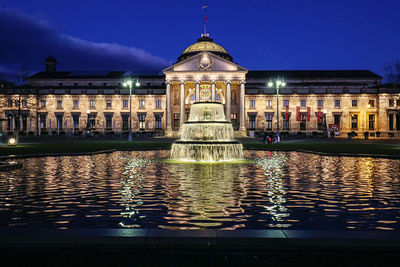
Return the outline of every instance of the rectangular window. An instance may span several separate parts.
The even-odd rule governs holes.
[[[46,101],[45,100],[41,100],[40,102],[40,106],[43,108],[47,107],[46,106]]]
[[[250,107],[250,108],[254,108],[255,106],[255,100],[251,99],[249,103]]]
[[[56,118],[56,125],[57,129],[60,129],[60,131],[63,127],[63,122],[62,124],[63,120],[63,116],[61,115],[57,115]]]
[[[308,113],[301,113],[300,116],[300,130],[306,130],[307,114]]]
[[[88,115],[89,125],[92,130],[96,128],[96,118],[94,114],[90,114]]]
[[[95,108],[95,100],[90,100],[90,108]]]
[[[289,100],[283,100],[283,107],[285,107],[289,106]]]
[[[358,115],[356,114],[352,114],[351,117],[351,128],[354,129],[358,129]]]
[[[161,115],[155,115],[155,129],[160,130],[158,129],[162,129],[162,124]]]
[[[15,106],[18,107],[19,107],[20,103],[20,101],[19,100],[15,100]]]
[[[143,109],[145,105],[145,101],[143,100],[139,100],[139,108]]]
[[[356,100],[352,100],[352,107],[357,107],[358,105],[358,101]]]
[[[128,100],[123,100],[123,108],[128,108]]]
[[[79,100],[73,100],[73,108],[75,109],[79,108]]]
[[[249,129],[255,129],[256,127],[256,115],[252,114],[250,115],[249,116]]]
[[[231,113],[231,122],[234,129],[237,129],[238,123],[237,118],[237,114],[235,113]]]
[[[112,109],[112,100],[106,100],[106,108],[110,109],[111,107]]]
[[[391,99],[389,101],[389,107],[394,107],[394,101],[395,100]]]
[[[394,130],[394,114],[389,114],[389,130],[392,130],[390,131]]]
[[[302,107],[306,107],[306,100],[300,100],[300,106]]]
[[[156,103],[156,108],[161,108],[161,100],[156,100],[155,105]]]
[[[140,114],[138,115],[139,123],[139,129],[141,130],[145,130],[146,126],[145,128],[145,121],[146,115],[144,114]]]
[[[40,116],[39,114],[40,123],[40,127],[41,129],[45,129],[46,127],[46,116],[47,118],[46,114],[41,114]]]
[[[340,100],[334,100],[334,107],[336,108],[340,108]]]
[[[400,106],[400,100],[397,100],[396,103],[399,108]]]
[[[341,115],[337,114],[335,114],[334,117],[334,124],[338,125],[340,128]]]
[[[111,129],[112,127],[112,115],[105,115],[106,127],[107,129]]]
[[[374,100],[369,100],[368,105],[369,108],[374,108],[375,107],[375,103]]]
[[[268,108],[272,108],[272,100],[266,100],[266,107]]]
[[[27,106],[27,100],[22,100],[22,106],[26,108]]]
[[[272,124],[273,114],[266,114],[266,130],[272,130]]]
[[[179,126],[180,124],[180,113],[174,113],[174,126]]]
[[[129,124],[129,115],[123,115],[121,116],[122,118],[122,129],[124,130],[128,130]]]
[[[79,128],[79,115],[75,115],[71,116],[73,117],[73,127],[75,128]]]
[[[286,116],[283,116],[283,130],[288,130],[290,129],[289,124],[290,126],[290,118],[289,116],[287,121],[286,118]]]
[[[13,105],[13,101],[12,100],[8,100],[8,107],[12,107]]]
[[[319,107],[323,107],[324,102],[323,104],[323,102],[325,101],[321,100],[317,100],[317,106]]]
[[[371,114],[369,116],[369,130],[374,130],[375,126],[374,128],[375,124],[375,115]]]
[[[57,100],[57,109],[62,109],[62,100]]]

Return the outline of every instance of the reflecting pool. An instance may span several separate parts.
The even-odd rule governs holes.
[[[169,151],[148,151],[144,152],[118,152],[88,156],[31,158],[21,160],[24,168],[0,173],[0,228],[123,228],[202,229],[206,228],[229,229],[278,229],[282,228],[316,230],[400,230],[400,160],[347,157],[330,157],[294,152],[245,151],[245,157],[253,160],[245,163],[235,164],[226,163],[208,164],[177,163],[160,160],[169,156]]]

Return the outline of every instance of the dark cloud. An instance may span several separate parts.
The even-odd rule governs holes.
[[[47,56],[52,55],[57,59],[59,69],[72,70],[160,70],[169,64],[166,60],[152,55],[144,50],[138,48],[125,46],[114,43],[97,43],[88,41],[71,36],[59,33],[54,29],[44,20],[39,17],[31,16],[25,14],[15,9],[0,8],[0,71],[14,71],[22,68],[36,71],[44,69],[44,61]]]

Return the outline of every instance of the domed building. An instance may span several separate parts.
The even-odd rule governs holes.
[[[196,43],[193,44],[186,48],[178,58],[178,62],[179,62],[192,56],[202,52],[210,52],[214,54],[230,61],[233,59],[231,55],[227,52],[225,48],[224,48],[218,44],[213,42],[213,39],[208,36],[202,36],[202,37],[198,39]]]
[[[121,71],[58,71],[56,58],[50,56],[46,61],[46,71],[37,73],[28,78],[28,85],[3,90],[0,96],[0,112],[5,120],[2,125],[5,132],[11,132],[16,129],[30,135],[80,135],[87,129],[98,135],[125,135],[130,130],[138,135],[163,135],[173,137],[179,137],[181,126],[188,117],[190,108],[193,103],[207,101],[223,103],[227,120],[233,124],[236,136],[252,136],[258,132],[279,132],[284,135],[321,135],[327,131],[346,138],[351,132],[362,138],[366,134],[371,138],[395,138],[400,136],[400,91],[382,86],[380,76],[367,70],[248,70],[234,62],[230,52],[204,33],[196,42],[184,49],[177,59],[176,63],[163,70],[163,74],[135,75],[134,80],[140,82],[140,87],[134,87],[131,98],[132,112],[130,112],[130,98],[129,89],[123,86],[124,81],[131,72]],[[275,82],[271,88],[268,83],[281,79],[278,99]]]

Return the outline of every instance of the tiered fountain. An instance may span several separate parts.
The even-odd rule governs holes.
[[[181,131],[181,139],[177,141],[172,145],[171,156],[172,159],[189,161],[202,161],[206,162],[239,160],[243,158],[243,150],[242,145],[239,141],[234,139],[234,136],[232,124],[226,120],[222,104],[214,102],[198,102],[191,105],[189,120],[183,124]]]

